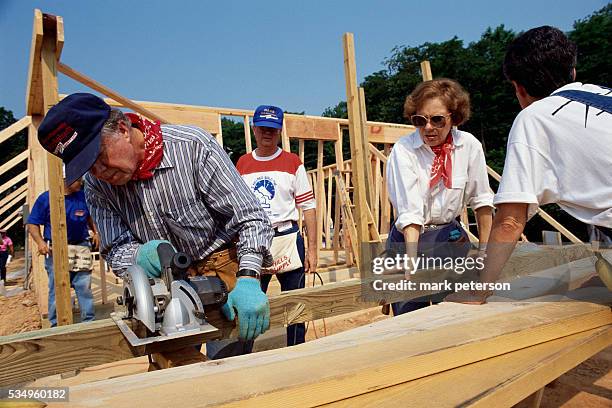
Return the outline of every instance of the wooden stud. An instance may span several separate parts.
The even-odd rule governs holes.
[[[321,140],[317,142],[317,175],[316,192],[317,208],[316,212],[317,218],[317,250],[318,258],[321,259],[321,249],[323,233],[323,218],[325,214],[325,194],[324,183],[325,177],[323,171],[323,152],[324,142]]]
[[[52,230],[52,243],[56,311],[57,309],[57,322],[59,326],[73,324],[70,290],[70,278],[68,270],[67,232],[66,215],[64,201],[64,185],[62,171],[62,160],[55,156],[48,153],[47,160],[48,168],[50,213]],[[41,54],[42,62],[41,66],[42,74],[42,89],[45,113],[59,101],[57,78],[57,56],[56,52],[57,30],[56,22],[53,16],[44,14],[43,23],[45,27]]]
[[[220,113],[217,117],[218,131],[215,135],[215,137],[218,143],[222,146],[223,146],[222,126],[221,114],[220,116]]]
[[[106,263],[104,259],[100,253],[99,255],[99,270],[100,278],[101,296],[102,304],[107,304],[108,302],[107,286],[106,271]]]
[[[14,177],[10,180],[4,183],[0,186],[0,194],[7,190],[28,177],[28,170],[26,170]]]
[[[0,175],[1,175],[13,168],[25,160],[29,157],[29,152],[26,148],[26,150],[12,158],[12,159],[7,161],[7,162],[0,166]]]
[[[245,140],[246,149],[246,153],[251,153],[253,149],[252,148],[251,132],[250,129],[249,117],[248,115],[244,115],[243,119]]]
[[[281,139],[282,149],[287,152],[290,152],[290,139],[288,134],[287,123],[288,122],[286,118],[283,118],[283,126],[281,130]]]
[[[423,80],[424,81],[432,80],[433,78],[431,68],[429,61],[425,60],[420,63]]]
[[[332,249],[331,232],[331,226],[332,214],[331,216],[332,208],[332,199],[333,175],[331,170],[327,170],[328,174],[327,181],[327,199],[325,219],[325,249]]]
[[[367,137],[367,133],[364,133],[362,138],[364,159],[364,165],[367,167],[364,169],[365,183],[365,188],[366,200],[369,208],[372,208],[374,204],[374,196],[372,170],[369,149],[370,144]],[[365,103],[365,94],[364,88],[360,87],[358,89],[358,95],[359,111],[361,124],[361,128],[367,132],[367,115]]]
[[[4,142],[31,124],[31,116],[24,116],[23,118],[4,129],[0,131],[0,143]]]

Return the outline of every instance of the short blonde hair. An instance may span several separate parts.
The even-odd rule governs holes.
[[[445,78],[439,78],[420,83],[406,99],[404,106],[404,117],[408,119],[417,112],[427,100],[434,98],[440,98],[451,114],[452,124],[456,126],[463,124],[469,119],[470,113],[470,104],[469,95],[457,81]]]

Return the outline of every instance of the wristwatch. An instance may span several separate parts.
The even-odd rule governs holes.
[[[236,274],[237,279],[238,278],[243,277],[252,277],[258,279],[260,279],[260,273],[254,270],[250,269],[240,269]]]

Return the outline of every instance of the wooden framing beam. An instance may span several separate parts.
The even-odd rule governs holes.
[[[26,150],[12,158],[2,165],[0,167],[0,175],[4,174],[6,172],[22,162],[28,158],[29,152],[27,149]]]
[[[20,216],[20,214],[21,208],[17,208],[10,214],[1,222],[0,223],[0,228],[6,228],[6,226],[10,224],[15,218],[19,218]]]
[[[29,69],[26,96],[26,115],[40,114],[44,114],[43,99],[42,93],[40,89],[42,85],[41,58],[41,53],[43,38],[43,16],[41,10],[35,8],[34,13],[32,37],[30,52]]]
[[[89,323],[84,323],[0,337],[0,386],[12,385],[54,374],[143,355],[144,350],[130,348],[119,329],[110,318]],[[320,286],[291,291],[270,297],[271,319],[271,327],[283,327],[291,324],[335,316],[376,306],[382,300],[389,302],[409,299],[433,293],[433,291],[424,291],[381,293],[379,300],[371,302],[362,302],[362,282],[358,278]],[[572,246],[513,256],[503,270],[502,276],[507,277],[523,276],[534,271],[552,268],[585,258],[593,254],[584,246]],[[237,329],[217,312],[211,311],[209,315],[209,322],[222,330],[224,337],[236,336]],[[394,282],[403,279],[403,275],[384,277],[385,281]]]
[[[11,200],[7,201],[6,205],[0,207],[0,216],[18,203],[26,198],[27,192],[24,188],[25,187],[27,188],[27,186],[22,186],[20,189],[16,190],[17,191],[21,190],[17,195],[13,196]],[[1,206],[4,203],[0,203]]]
[[[62,161],[58,157],[48,154],[47,158],[49,187],[50,214],[52,230],[55,300],[57,315],[57,325],[64,325],[73,324],[70,291],[70,278],[68,270],[67,229],[64,195],[64,186],[62,166]],[[45,113],[59,101],[57,77],[57,65],[61,46],[58,50],[58,45],[63,36],[59,36],[57,20],[55,16],[44,14],[43,19],[44,34],[41,52],[41,62],[42,79],[41,84],[44,103],[43,107]]]
[[[25,192],[26,192],[27,188],[27,184],[24,184],[18,188],[0,200],[0,210],[0,214],[7,210],[3,208],[2,207],[8,203],[16,197]],[[11,206],[15,204],[13,202],[13,204]]]
[[[352,179],[354,188],[353,195],[353,203],[355,206],[355,221],[358,243],[358,247],[369,241],[369,234],[366,207],[367,207],[367,191],[365,185],[365,174],[366,170],[365,163],[365,153],[363,149],[364,132],[358,94],[355,58],[354,38],[352,33],[345,33],[343,37],[344,59],[344,63],[347,99],[347,109],[348,113],[352,168]],[[365,255],[364,251],[360,251],[356,256],[359,261],[358,268],[370,263],[361,255]]]
[[[12,124],[6,128],[0,131],[0,143],[4,142],[31,124],[31,116],[25,116],[13,124]]]
[[[80,385],[71,388],[71,403],[90,406],[132,407],[134,399],[146,405],[167,405],[176,399],[175,395],[190,392],[191,397],[183,402],[185,407],[205,404],[235,406],[284,406],[301,405],[316,406],[375,391],[511,353],[529,347],[612,324],[612,316],[608,306],[584,302],[543,302],[539,303],[495,303],[477,307],[459,304],[445,303],[304,344],[237,359],[230,359],[176,368],[173,372],[143,374]],[[610,301],[610,294],[603,288],[604,293],[597,292],[597,300]],[[609,329],[597,346],[604,347],[610,343]]]
[[[2,193],[15,185],[21,181],[28,178],[28,170],[26,170],[14,177],[0,186],[0,193]]]
[[[162,123],[168,123],[164,118],[143,107],[91,78],[73,69],[64,63],[58,62],[57,67],[58,71],[75,80],[106,96],[111,98],[134,111],[143,115],[151,119],[160,121]]]

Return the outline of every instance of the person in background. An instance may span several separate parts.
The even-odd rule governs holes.
[[[14,249],[12,239],[7,235],[7,231],[3,229],[0,229],[0,285],[4,285],[6,278],[6,272],[7,274],[6,266],[10,263],[12,258],[14,255]]]
[[[70,285],[74,288],[79,304],[82,323],[95,320],[94,298],[91,289],[91,277],[93,265],[89,237],[89,228],[94,232],[93,239],[94,246],[98,246],[99,239],[97,229],[89,212],[82,189],[82,180],[79,178],[65,188],[64,205],[65,205],[70,277]],[[57,323],[57,316],[55,299],[54,270],[51,237],[52,239],[49,195],[49,191],[45,191],[36,200],[27,221],[27,228],[38,248],[38,254],[45,256],[45,266],[48,276],[48,314],[51,327],[55,327]],[[41,235],[41,226],[45,227]]]
[[[316,215],[314,195],[303,164],[296,154],[283,151],[278,145],[283,124],[283,110],[274,106],[262,105],[255,110],[253,118],[253,130],[258,147],[253,152],[243,155],[237,163],[237,168],[247,185],[251,188],[270,220],[274,229],[274,236],[271,247],[274,262],[271,268],[264,269],[261,281],[262,290],[266,292],[273,274],[278,278],[282,291],[305,288],[305,273],[315,272],[317,266]],[[287,345],[291,346],[305,342],[305,323],[299,323],[287,326]],[[299,213],[298,209],[302,209],[308,240],[308,250],[306,255],[304,241],[298,226]]]

